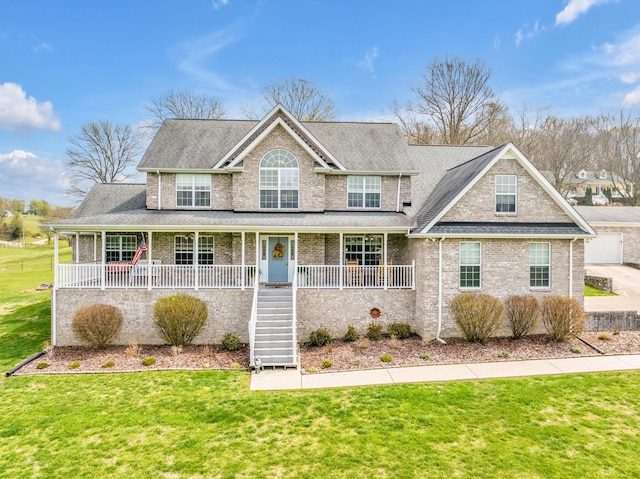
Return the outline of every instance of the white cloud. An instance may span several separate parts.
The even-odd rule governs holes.
[[[358,63],[358,67],[368,70],[373,73],[375,72],[374,63],[375,59],[379,56],[377,48],[373,47],[366,52],[363,59]]]
[[[623,106],[628,107],[630,107],[640,105],[640,85],[633,90],[625,95],[624,99],[623,100]]]
[[[51,52],[54,50],[53,46],[45,42],[43,42],[33,46],[33,51],[37,53],[43,52],[43,51],[47,52]]]
[[[70,203],[64,194],[69,185],[68,179],[64,172],[64,165],[62,161],[50,158],[42,158],[30,152],[22,150],[15,150],[9,153],[0,153],[0,182],[3,186],[2,196],[27,200],[35,199],[44,199],[55,205],[64,205]]]
[[[212,3],[212,7],[216,10],[217,10],[229,4],[229,0],[213,0]]]
[[[547,30],[547,27],[541,26],[539,20],[536,21],[531,29],[526,23],[521,29],[519,29],[514,36],[516,46],[520,46],[523,40],[529,40],[535,37],[543,32]]]
[[[620,80],[624,83],[631,84],[635,83],[640,79],[640,75],[636,72],[625,72],[620,75]]]
[[[51,102],[47,101],[39,103],[34,97],[27,97],[21,86],[15,83],[6,82],[0,85],[0,129],[15,130],[32,128],[37,129],[55,131],[59,131],[61,127],[60,122],[53,110],[53,106]]]
[[[572,22],[580,15],[587,12],[591,7],[607,3],[613,0],[569,0],[569,1],[563,10],[556,15],[556,25],[567,24]]]
[[[605,56],[604,60],[607,64],[620,67],[636,66],[640,65],[640,33],[636,33],[626,40],[618,44],[608,43],[603,44],[599,50],[603,52]]]

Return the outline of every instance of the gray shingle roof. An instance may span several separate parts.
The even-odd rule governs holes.
[[[485,167],[501,152],[503,147],[501,146],[472,159],[447,170],[433,190],[427,201],[417,214],[417,223],[416,232],[420,232],[444,210],[451,202],[472,180],[476,178]]]
[[[200,120],[166,119],[139,163],[138,168],[143,169],[210,169],[224,157],[258,122],[247,120]],[[349,170],[358,171],[408,171],[411,167],[411,162],[408,156],[406,143],[398,126],[390,123],[318,122],[301,122],[304,127],[342,164]]]
[[[140,208],[146,208],[146,184],[122,183],[117,183],[105,184],[97,183],[92,188],[74,214],[74,218],[85,218],[106,213],[118,213]]]
[[[500,236],[506,235],[521,236],[542,236],[546,237],[559,236],[579,236],[588,234],[574,223],[525,223],[503,222],[497,223],[475,222],[438,222],[429,230],[429,234],[465,237],[465,235]]]
[[[576,206],[575,208],[580,215],[588,222],[599,223],[640,223],[640,207],[628,206]]]

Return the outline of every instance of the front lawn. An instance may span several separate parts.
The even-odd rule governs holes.
[[[617,296],[615,293],[603,291],[589,285],[585,285],[584,288],[584,297],[605,296]]]
[[[289,477],[320,478],[424,477],[435,478],[567,478],[639,477],[637,450],[640,445],[640,405],[637,395],[640,385],[640,373],[632,372],[502,380],[280,392],[249,392],[247,372],[151,372],[130,374],[18,377],[0,381],[0,477],[25,478],[37,477],[60,478],[76,477],[259,478]]]

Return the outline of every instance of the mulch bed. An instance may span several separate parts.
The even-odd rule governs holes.
[[[640,331],[623,331],[618,334],[595,332],[584,333],[581,337],[586,343],[575,338],[561,343],[550,341],[546,335],[533,335],[517,340],[502,337],[489,340],[485,344],[469,343],[459,338],[446,338],[446,345],[434,340],[426,342],[417,337],[404,340],[384,339],[380,341],[360,340],[350,343],[338,339],[323,347],[300,346],[301,369],[306,373],[329,372],[390,367],[478,362],[559,358],[613,354],[640,354]],[[143,345],[138,352],[130,347],[114,346],[98,351],[82,347],[56,347],[14,374],[92,373],[157,370],[247,369],[249,362],[249,347],[245,346],[237,352],[225,352],[218,346],[186,346],[180,352],[169,346],[157,346]],[[142,366],[142,360],[149,357],[157,358],[154,365]],[[390,355],[393,361],[386,363],[379,359],[383,355]],[[43,362],[51,364],[46,369],[37,369],[37,365]],[[323,369],[322,364],[330,360],[331,366]],[[77,368],[68,369],[76,361],[80,363]],[[112,367],[101,367],[109,362],[115,363]]]

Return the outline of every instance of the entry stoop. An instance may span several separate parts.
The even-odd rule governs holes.
[[[258,290],[257,305],[257,315],[254,342],[254,355],[259,357],[263,366],[278,366],[293,367],[297,366],[295,359],[295,349],[297,344],[293,329],[293,293],[291,287],[278,287],[274,288],[262,287]]]

